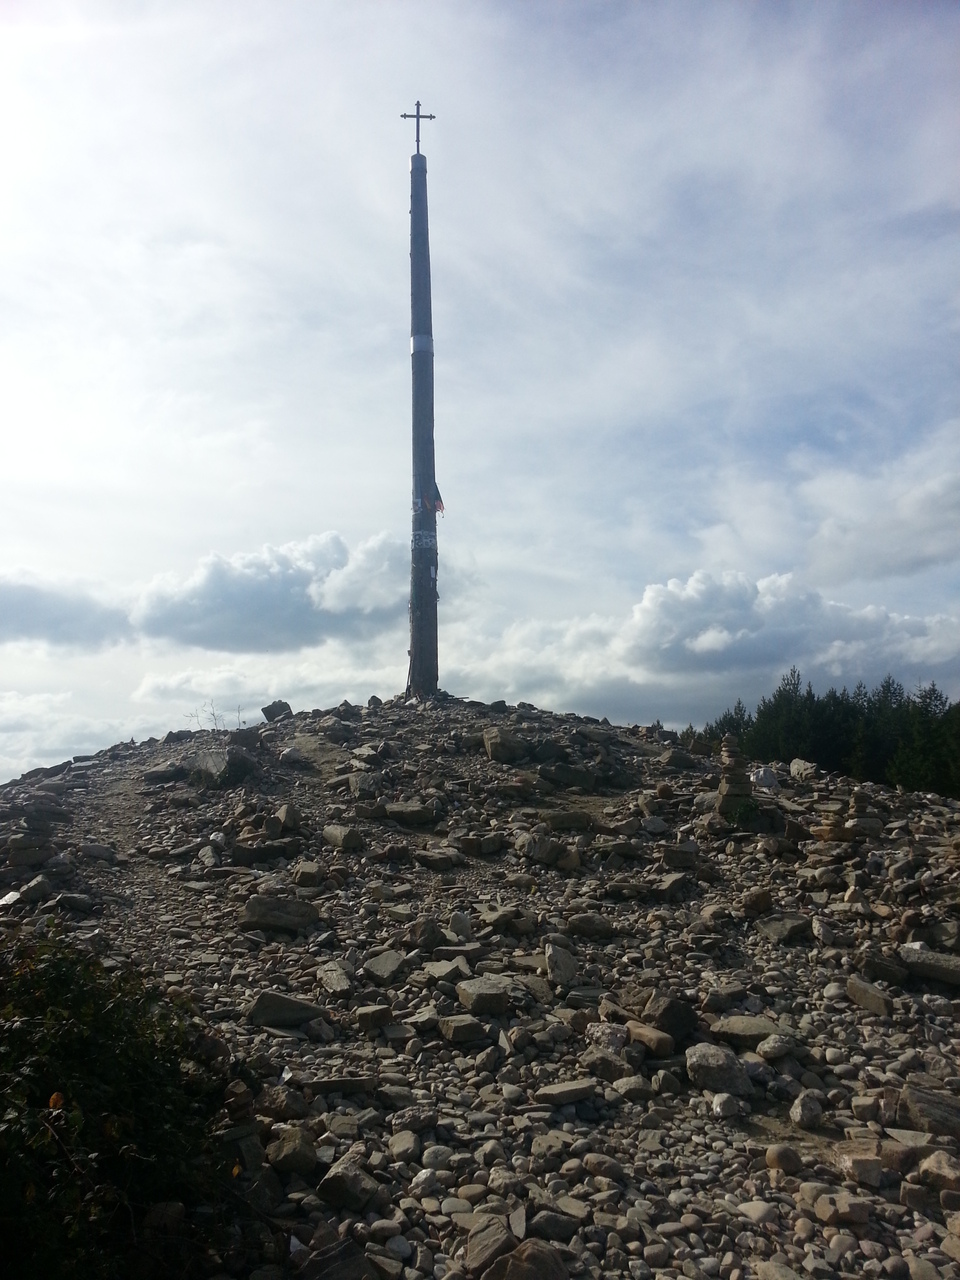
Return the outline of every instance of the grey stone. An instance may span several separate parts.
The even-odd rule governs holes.
[[[436,815],[432,809],[425,805],[415,802],[396,802],[385,805],[386,816],[391,820],[405,826],[424,826],[433,824],[436,820]]]
[[[800,758],[794,758],[790,764],[790,776],[795,779],[802,781],[812,781],[818,776],[819,772],[818,766],[815,763],[806,761]]]
[[[277,699],[261,709],[263,716],[268,723],[274,723],[279,719],[288,717],[292,715],[292,710],[289,703],[281,699]]]
[[[317,925],[319,917],[318,911],[312,903],[293,898],[285,898],[256,894],[248,899],[241,910],[239,922],[241,928],[246,930],[263,929],[294,933],[308,930]]]
[[[261,1026],[296,1027],[324,1015],[325,1011],[313,1003],[273,991],[260,991],[247,1010],[245,1016],[250,1023]]]
[[[477,1041],[485,1037],[486,1033],[481,1023],[473,1015],[466,1014],[440,1017],[438,1023],[440,1034],[451,1043],[469,1043]]]
[[[576,980],[578,969],[577,961],[568,951],[547,941],[545,945],[545,958],[548,976],[551,981],[563,986],[572,985]]]
[[[549,1085],[543,1086],[536,1091],[535,1100],[539,1103],[548,1103],[555,1107],[560,1107],[592,1098],[596,1092],[596,1081],[593,1077],[584,1079],[556,1083]]]
[[[779,918],[764,919],[757,922],[756,927],[759,932],[770,941],[783,945],[805,942],[812,939],[812,923],[809,917],[799,914],[786,914]]]
[[[312,1173],[317,1161],[316,1153],[312,1136],[305,1130],[298,1128],[287,1132],[266,1147],[266,1157],[271,1166],[283,1175],[296,1174],[302,1177],[307,1177]]]
[[[696,1087],[718,1093],[728,1093],[740,1098],[752,1096],[753,1089],[745,1068],[732,1050],[726,1046],[702,1043],[691,1046],[686,1052],[686,1067],[689,1078]]]
[[[542,1239],[526,1240],[511,1252],[498,1258],[483,1274],[482,1280],[568,1280],[568,1271],[559,1252]]]
[[[796,1148],[783,1142],[769,1145],[764,1156],[768,1168],[778,1169],[791,1176],[798,1174],[803,1167],[803,1160]]]
[[[343,824],[333,823],[324,826],[322,834],[325,842],[334,848],[347,852],[362,849],[363,845],[363,839],[357,828]]]
[[[35,877],[25,886],[20,890],[19,895],[21,901],[28,904],[40,903],[49,900],[53,893],[53,889],[50,880],[42,874]]]
[[[873,983],[868,982],[856,975],[852,975],[848,980],[846,990],[848,997],[856,1004],[870,1012],[882,1016],[890,1016],[893,1011],[893,1000],[889,995]]]
[[[378,1190],[379,1183],[357,1164],[354,1160],[347,1156],[332,1165],[317,1187],[317,1194],[321,1199],[337,1208],[358,1212],[363,1210]]]
[[[898,954],[900,959],[907,968],[911,975],[955,986],[960,986],[960,956],[941,953],[930,950],[922,944],[909,943],[900,947]]]
[[[519,760],[528,754],[529,748],[523,740],[496,725],[483,730],[483,744],[489,759],[496,762],[510,764]]]
[[[499,1218],[491,1217],[471,1229],[467,1237],[466,1262],[468,1270],[477,1275],[483,1275],[491,1264],[499,1257],[512,1251],[517,1246],[517,1241],[511,1232]]]
[[[681,1043],[696,1034],[698,1026],[698,1015],[696,1009],[687,1001],[661,994],[653,996],[648,1002],[643,1012],[643,1023],[671,1036],[675,1043]]]
[[[331,961],[320,966],[317,971],[317,979],[327,992],[332,996],[339,998],[349,995],[353,985],[351,978],[337,962]]]
[[[790,1109],[790,1119],[799,1127],[806,1130],[810,1130],[818,1128],[822,1120],[823,1111],[819,1100],[809,1091],[805,1091],[797,1097]]]
[[[719,1019],[710,1030],[718,1038],[728,1043],[738,1050],[756,1051],[759,1045],[769,1037],[780,1034],[780,1027],[770,1019],[761,1016],[739,1015],[732,1015]]]
[[[960,1139],[960,1100],[949,1093],[922,1087],[908,1082],[901,1091],[897,1109],[897,1122],[900,1127],[933,1134],[941,1134]]]
[[[386,987],[394,985],[406,966],[406,958],[400,953],[391,949],[367,960],[363,966],[363,974],[370,981],[379,986]]]
[[[509,984],[495,978],[481,977],[459,982],[456,988],[459,1001],[468,1012],[476,1014],[491,1014],[496,1015],[506,1012],[510,1006]]]
[[[548,1241],[558,1240],[565,1243],[571,1240],[577,1233],[579,1224],[575,1218],[547,1209],[541,1209],[527,1224],[527,1231],[529,1235]]]
[[[567,920],[567,927],[572,934],[592,939],[605,940],[613,937],[616,931],[610,919],[595,912],[586,912],[572,915]]]

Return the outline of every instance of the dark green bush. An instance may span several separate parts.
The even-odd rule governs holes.
[[[145,1265],[136,1274],[153,1274],[146,1264],[152,1247],[141,1231],[144,1212],[152,1203],[175,1200],[194,1205],[215,1195],[215,1168],[205,1135],[222,1086],[205,1071],[182,1072],[181,1061],[189,1057],[190,1023],[133,974],[107,973],[99,961],[58,939],[46,941],[15,940],[0,947],[0,1226],[4,1242],[4,1274],[8,1277],[68,1277],[72,1280],[107,1280],[130,1275],[133,1257]]]

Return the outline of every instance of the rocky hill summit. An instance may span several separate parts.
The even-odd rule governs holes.
[[[0,923],[6,935],[62,927],[111,967],[135,966],[196,1014],[198,1056],[225,1071],[220,1142],[263,1225],[264,1247],[252,1280],[298,1274],[306,1280],[550,1280],[573,1276],[749,1279],[960,1276],[960,803],[820,774],[811,763],[751,767],[733,738],[687,751],[658,726],[624,728],[584,717],[442,697],[419,706],[396,700],[294,714],[284,702],[265,707],[266,724],[234,732],[182,731],[34,771],[0,789]]]

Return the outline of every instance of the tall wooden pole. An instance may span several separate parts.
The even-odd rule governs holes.
[[[404,114],[402,118],[415,118],[417,151],[411,158],[411,351],[412,373],[412,517],[409,669],[406,696],[424,698],[434,695],[438,687],[437,570],[437,511],[443,509],[435,475],[434,430],[434,364],[427,198],[426,159],[419,149],[420,120],[435,118],[421,114],[419,101],[414,115]]]

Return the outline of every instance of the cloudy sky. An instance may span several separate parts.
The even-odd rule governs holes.
[[[398,117],[422,99],[429,171],[437,398],[437,474],[448,510],[439,530],[441,684],[451,691],[638,721],[704,722],[740,696],[752,706],[793,663],[819,688],[894,675],[960,695],[960,376],[957,365],[960,264],[960,9],[954,3],[581,3],[178,0],[105,3],[2,0],[0,12],[0,775],[174,726],[211,701],[234,723],[278,695],[303,708],[396,693],[405,684],[409,530],[409,165],[413,128]]]

